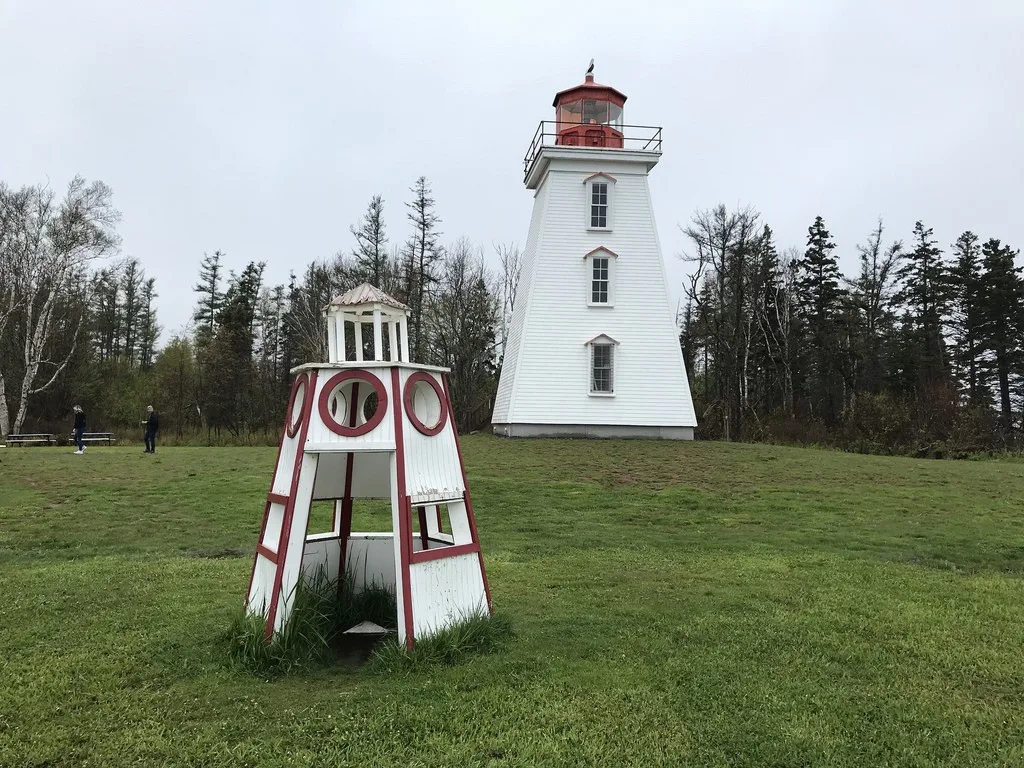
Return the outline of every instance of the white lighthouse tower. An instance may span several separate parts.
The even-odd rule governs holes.
[[[623,124],[624,93],[594,81],[592,63],[583,84],[555,94],[556,121],[542,121],[524,160],[525,186],[534,192],[535,201],[518,291],[492,418],[493,432],[506,436],[631,437],[692,439],[696,421],[677,331],[670,304],[665,270],[650,197],[648,175],[661,157],[661,128]]]

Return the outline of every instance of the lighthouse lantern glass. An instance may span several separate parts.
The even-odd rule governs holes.
[[[582,123],[582,102],[578,100],[560,104],[557,113],[558,130],[560,131],[568,127]]]
[[[581,99],[559,103],[556,114],[557,128],[559,132],[577,125],[606,125],[616,130],[621,130],[623,123],[623,108],[605,99]]]
[[[609,102],[608,106],[609,112],[608,125],[620,131],[623,126],[623,108],[617,105]]]
[[[620,129],[622,125],[622,108],[606,100],[583,100],[582,105],[582,123],[587,124],[594,124],[607,125],[616,129]]]
[[[608,102],[597,100],[584,100],[583,105],[583,121],[587,124],[607,124],[608,120]]]

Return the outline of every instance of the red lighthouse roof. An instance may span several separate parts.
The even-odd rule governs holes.
[[[585,99],[607,101],[621,108],[628,97],[613,87],[594,82],[593,72],[587,72],[584,83],[558,92],[555,96],[552,106],[557,107],[561,104]]]
[[[568,146],[581,146],[611,148],[623,148],[623,106],[627,96],[612,87],[596,83],[593,74],[593,59],[586,73],[584,83],[575,87],[561,91],[555,95],[557,144]]]

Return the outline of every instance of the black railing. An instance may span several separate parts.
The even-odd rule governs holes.
[[[554,121],[541,121],[524,158],[524,179],[529,176],[530,171],[542,147],[551,146],[585,149],[615,149],[633,151],[661,152],[662,143],[662,127],[627,125],[611,127],[561,123]],[[587,131],[592,131],[594,135],[587,137]]]

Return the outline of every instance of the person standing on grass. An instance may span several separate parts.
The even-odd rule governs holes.
[[[84,453],[85,449],[83,438],[84,431],[86,426],[86,418],[83,410],[81,406],[76,404],[73,409],[75,414],[73,431],[74,433],[74,439],[78,450],[74,451],[76,455],[80,455]]]
[[[145,426],[145,448],[144,453],[155,454],[155,443],[157,434],[159,427],[159,416],[151,404],[147,408],[147,419],[141,423]]]

